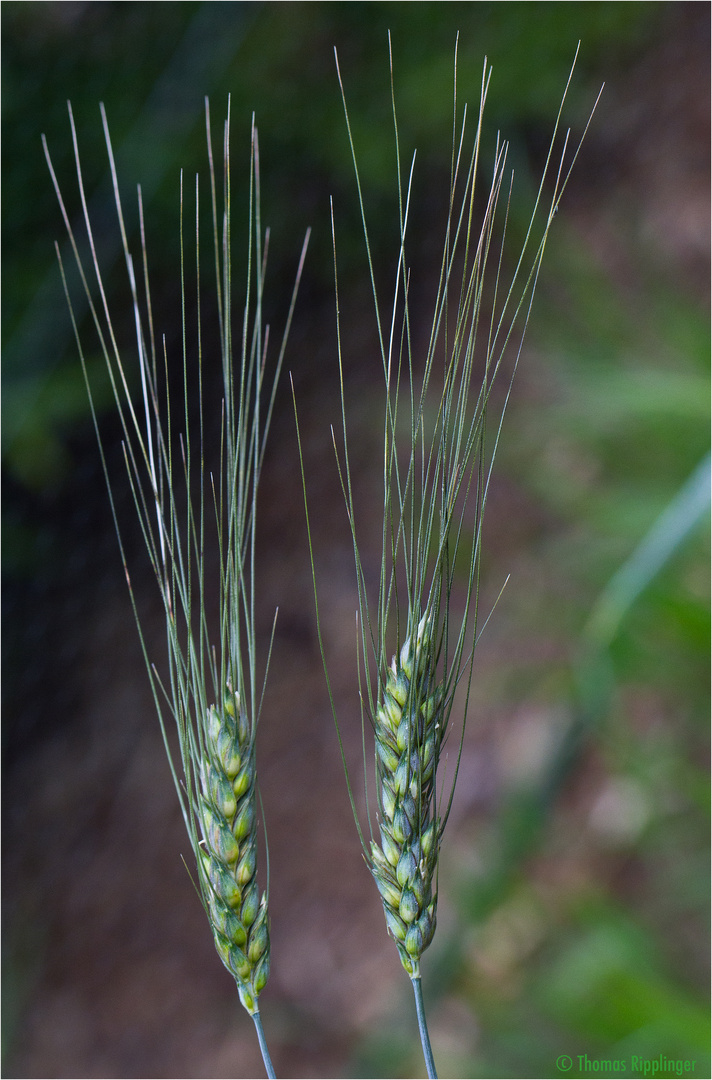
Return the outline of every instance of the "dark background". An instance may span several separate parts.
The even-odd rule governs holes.
[[[412,264],[427,333],[448,181],[454,39],[459,29],[459,96],[476,109],[484,54],[494,66],[484,140],[489,155],[498,129],[510,139],[517,176],[514,223],[527,210],[578,40],[582,49],[564,121],[579,133],[604,79],[607,86],[552,234],[529,334],[504,429],[487,515],[482,580],[485,607],[511,578],[480,643],[458,795],[441,857],[439,929],[422,965],[435,1055],[442,1076],[554,1076],[559,1054],[605,1059],[637,1056],[697,1060],[693,1075],[708,1076],[708,854],[709,592],[706,484],[684,488],[707,454],[709,403],[709,5],[705,3],[3,3],[3,305],[4,1075],[10,1077],[206,1077],[263,1075],[254,1034],[214,948],[181,858],[187,848],[134,627],[53,247],[63,228],[39,143],[43,131],[74,212],[77,208],[66,100],[72,99],[87,185],[109,272],[117,252],[98,102],[106,105],[127,205],[138,181],[144,192],[157,324],[173,342],[179,333],[178,171],[205,173],[203,98],[208,93],[217,126],[231,91],[235,220],[245,203],[251,113],[260,128],[264,220],[272,226],[268,306],[280,326],[305,227],[313,236],[289,353],[303,425],[327,650],[348,753],[357,762],[360,735],[355,658],[353,562],[328,430],[339,414],[328,196],[335,201],[347,381],[361,514],[378,488],[380,371],[356,194],[333,57],[337,45],[358,145],[377,270],[388,281],[398,247],[387,41],[391,29],[403,157],[418,146]],[[410,991],[358,849],[318,654],[290,395],[282,380],[261,495],[260,636],[266,648],[275,605],[281,608],[258,752],[271,856],[272,973],[261,1008],[278,1076],[422,1076]],[[164,645],[161,613],[125,492],[117,495],[150,650],[160,662]],[[119,461],[116,424],[107,406],[101,426]],[[664,513],[657,550],[641,544]],[[602,623],[603,595],[618,617]]]

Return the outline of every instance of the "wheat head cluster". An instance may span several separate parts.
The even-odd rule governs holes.
[[[400,240],[392,297],[380,303],[358,158],[341,72],[337,69],[360,209],[383,375],[383,485],[381,570],[375,592],[364,564],[351,474],[348,395],[344,388],[334,206],[331,210],[336,304],[335,373],[341,384],[341,416],[334,435],[334,458],[351,532],[358,597],[357,675],[364,733],[364,779],[375,761],[376,810],[361,822],[352,778],[344,756],[345,778],[364,857],[382,901],[386,926],[412,984],[427,1075],[436,1076],[421,990],[421,959],[436,931],[439,854],[457,777],[477,637],[481,528],[504,409],[486,425],[492,389],[507,355],[509,386],[518,361],[548,234],[579,149],[560,134],[565,92],[521,251],[513,260],[503,255],[511,191],[506,142],[496,142],[490,180],[480,178],[484,111],[491,71],[484,62],[479,105],[470,137],[467,111],[457,101],[457,50],[447,222],[426,356],[415,356],[407,244],[415,155],[406,168],[401,160],[392,54],[389,43]],[[275,1076],[258,1004],[270,971],[269,889],[257,883],[260,806],[257,767],[257,737],[270,658],[257,656],[256,633],[259,593],[255,565],[259,483],[271,418],[307,252],[307,229],[275,363],[267,364],[269,340],[263,314],[269,232],[262,225],[259,142],[253,119],[249,159],[249,240],[238,294],[233,280],[230,110],[223,126],[221,170],[215,162],[210,110],[206,101],[211,249],[223,387],[219,473],[207,472],[203,450],[203,377],[208,378],[199,301],[196,327],[188,325],[186,233],[194,236],[195,280],[204,276],[199,209],[203,195],[196,177],[193,225],[183,175],[180,182],[182,351],[176,358],[155,329],[148,268],[150,240],[139,187],[140,248],[131,252],[107,117],[102,117],[135,331],[132,345],[120,344],[94,236],[73,115],[69,108],[80,209],[77,226],[45,143],[45,153],[69,240],[73,268],[105,363],[121,425],[124,460],[136,510],[165,614],[167,675],[161,676],[144,640],[105,453],[73,279],[57,245],[60,267],[85,377],[128,587],[170,767],[194,857],[190,872],[206,913],[218,955],[234,978],[241,1003],[253,1019],[268,1076]],[[339,746],[343,746],[319,614],[319,570],[313,547],[298,402],[293,392],[297,447],[301,464],[316,625]],[[216,621],[206,612],[209,544],[219,551],[219,613]],[[184,408],[175,411],[168,388],[175,367],[183,374]],[[446,781],[438,772],[447,737],[454,739],[455,765]],[[188,407],[188,385],[198,388],[198,420]],[[450,602],[459,573],[458,611]]]

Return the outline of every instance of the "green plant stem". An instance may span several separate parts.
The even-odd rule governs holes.
[[[268,1048],[260,1016],[259,1009],[252,1014],[256,1030],[263,1059],[269,1080],[275,1080],[275,1074]]]
[[[418,1022],[421,1040],[428,1076],[432,1080],[437,1080],[437,1075],[428,1032],[423,1000],[421,981],[420,976],[413,976],[411,979],[414,991]]]

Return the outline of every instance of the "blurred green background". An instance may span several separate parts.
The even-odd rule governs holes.
[[[589,1075],[584,1058],[626,1062],[614,1075],[636,1076],[633,1057],[696,1061],[690,1076],[709,1076],[709,37],[710,6],[698,3],[426,3],[2,3],[3,297],[4,1048],[6,1077],[261,1076],[250,1027],[215,954],[179,854],[186,849],[133,625],[53,245],[64,231],[39,142],[44,131],[73,214],[78,210],[66,100],[72,101],[86,183],[109,280],[121,281],[98,102],[105,102],[126,202],[142,183],[157,322],[172,346],[179,331],[178,176],[205,170],[203,97],[209,95],[216,130],[232,93],[234,206],[245,206],[251,112],[260,130],[264,220],[272,226],[269,308],[279,326],[305,228],[313,235],[289,356],[303,424],[329,650],[348,751],[358,757],[353,570],[328,427],[339,419],[329,197],[335,200],[348,391],[353,401],[360,499],[378,483],[378,359],[357,200],[333,56],[337,46],[359,154],[377,271],[387,283],[397,254],[397,216],[387,42],[391,29],[400,133],[406,160],[417,145],[413,287],[426,299],[437,278],[449,171],[454,40],[459,38],[459,98],[477,108],[484,55],[494,67],[484,136],[489,160],[498,130],[511,140],[516,222],[529,204],[578,40],[582,47],[564,121],[580,133],[603,80],[607,86],[554,228],[506,422],[488,509],[483,566],[485,601],[511,578],[481,641],[457,800],[442,854],[439,931],[424,961],[424,985],[440,1076],[555,1077],[560,1054],[573,1060],[567,1075]],[[411,998],[356,843],[316,646],[289,385],[283,380],[263,490],[263,634],[267,642],[275,604],[281,608],[262,733],[261,779],[270,837],[274,960],[262,1012],[279,1076],[422,1076]],[[161,621],[124,491],[117,492],[153,655],[162,656]],[[112,460],[121,461],[110,409],[101,416]]]

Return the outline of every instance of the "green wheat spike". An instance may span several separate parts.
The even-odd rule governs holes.
[[[146,647],[126,560],[82,344],[61,258],[60,267],[85,376],[126,576],[172,775],[195,860],[196,883],[220,958],[235,979],[241,1002],[254,1020],[268,1076],[274,1076],[257,1002],[270,973],[268,890],[260,890],[257,880],[258,818],[256,736],[270,655],[260,665],[256,642],[256,503],[267,434],[308,241],[304,244],[273,379],[265,382],[266,338],[262,313],[267,244],[261,221],[259,147],[253,120],[250,144],[249,240],[246,255],[247,276],[241,327],[234,328],[229,105],[223,133],[222,206],[219,202],[207,100],[206,121],[210,177],[219,353],[212,368],[223,384],[219,473],[207,474],[204,456],[203,382],[211,357],[204,355],[201,314],[200,191],[197,176],[195,190],[196,325],[189,328],[184,222],[186,210],[182,175],[180,191],[180,290],[182,309],[182,356],[172,357],[156,340],[148,272],[147,241],[140,189],[141,248],[135,263],[129,246],[107,118],[102,114],[119,229],[131,295],[136,336],[133,349],[119,344],[95,245],[82,176],[77,137],[70,106],[70,120],[83,218],[92,258],[85,267],[45,141],[45,153],[111,385],[121,425],[125,461],[138,519],[164,607],[169,677],[161,680]],[[209,624],[205,603],[207,580],[206,546],[217,544],[219,615],[215,625]],[[168,391],[170,371],[176,366],[181,377],[185,398],[174,416]],[[172,717],[179,735],[177,756],[168,737],[166,712]],[[197,378],[198,420],[190,398],[195,372]],[[138,381],[140,394],[130,389]]]
[[[389,36],[400,241],[396,280],[390,305],[380,305],[353,130],[337,57],[337,68],[360,208],[384,379],[382,504],[373,512],[382,515],[381,565],[377,590],[372,593],[359,542],[359,510],[354,503],[340,317],[341,309],[332,207],[338,362],[341,392],[341,439],[334,438],[337,465],[352,536],[359,609],[359,670],[363,720],[373,731],[378,819],[364,830],[358,815],[338,723],[319,620],[317,573],[311,539],[303,461],[302,473],[320,646],[354,816],[366,861],[381,896],[387,928],[413,985],[420,1033],[429,1076],[436,1076],[424,1012],[420,975],[421,957],[432,941],[436,926],[438,858],[459,768],[477,638],[482,522],[504,411],[488,427],[487,415],[493,388],[506,357],[511,357],[510,381],[517,366],[548,234],[579,149],[567,163],[568,134],[559,159],[553,155],[564,103],[563,99],[523,245],[507,277],[504,252],[512,179],[506,174],[507,144],[497,140],[489,182],[480,177],[483,116],[491,72],[485,59],[475,131],[468,148],[467,109],[460,111],[457,99],[457,47],[455,61],[451,173],[440,275],[434,299],[428,345],[422,355],[415,354],[407,245],[415,155],[406,174],[402,167]],[[448,783],[442,776],[451,715],[456,704],[460,713]]]

